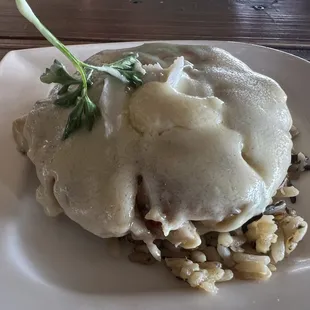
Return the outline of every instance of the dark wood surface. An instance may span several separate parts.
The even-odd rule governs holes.
[[[80,43],[140,40],[173,40],[177,39],[222,40],[231,40],[256,43],[274,47],[294,53],[306,59],[310,59],[310,0],[304,0],[172,0],[27,0],[43,23],[57,36],[67,44]],[[48,44],[31,24],[20,15],[15,6],[15,0],[0,0],[0,60],[8,50],[34,47],[47,46]]]

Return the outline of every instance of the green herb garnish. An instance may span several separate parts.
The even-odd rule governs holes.
[[[136,66],[139,63],[137,54],[131,54],[122,59],[110,64],[105,64],[101,66],[94,66],[83,62],[78,59],[45,27],[35,15],[26,0],[16,0],[17,7],[21,14],[35,26],[45,38],[69,59],[79,73],[79,78],[75,78],[68,73],[63,64],[56,60],[50,68],[46,69],[46,71],[41,77],[42,83],[56,83],[62,85],[57,94],[58,96],[54,103],[59,106],[66,108],[70,107],[74,107],[68,118],[66,126],[63,135],[63,139],[69,138],[70,134],[82,127],[84,124],[91,131],[96,120],[100,115],[100,110],[91,100],[88,95],[88,88],[92,85],[91,78],[93,70],[107,73],[115,77],[123,82],[138,86],[142,84],[142,78],[143,72],[138,70]]]

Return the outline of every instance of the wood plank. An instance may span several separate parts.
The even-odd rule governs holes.
[[[28,0],[39,18],[60,38],[65,40],[101,42],[138,40],[205,39],[234,40],[267,44],[310,44],[310,1],[306,0],[166,0],[80,0],[68,1],[58,0],[48,1]],[[31,25],[20,15],[15,7],[15,1],[9,0],[0,0],[0,38],[31,39],[41,38],[36,29]]]
[[[1,39],[0,37],[0,60],[10,51],[15,50],[32,48],[47,47],[52,45],[47,41],[43,39],[36,40],[26,39]],[[82,44],[93,43],[90,41],[70,41],[66,40],[63,42],[67,45],[76,44]]]
[[[19,49],[32,48],[51,46],[46,40],[40,40],[18,39],[0,39],[0,61],[5,55],[5,54],[12,50],[17,50]],[[310,61],[310,47],[306,48],[296,48],[280,46],[272,46],[271,46],[283,51],[287,52]],[[75,44],[80,44],[95,43],[92,41],[69,41],[65,40],[64,42],[66,45]]]
[[[2,48],[0,48],[0,62],[1,60],[10,50]]]
[[[283,51],[294,55],[304,59],[310,61],[310,49],[305,50],[303,49],[280,49]]]

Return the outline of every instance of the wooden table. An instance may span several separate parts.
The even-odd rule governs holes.
[[[222,40],[231,40],[249,42],[265,45],[285,50],[310,60],[310,0],[304,0],[181,0],[28,0],[29,3],[42,22],[57,36],[67,44],[139,40],[173,40],[177,39]],[[14,0],[0,0],[0,60],[9,50],[36,47],[47,46],[50,44],[45,41],[35,28],[18,13]]]

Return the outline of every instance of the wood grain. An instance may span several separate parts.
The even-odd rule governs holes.
[[[28,0],[34,11],[52,32],[67,44],[139,40],[184,40],[189,39],[212,40],[230,40],[250,42],[278,48],[288,51],[310,60],[310,0],[162,0]],[[0,59],[10,50],[16,49],[47,46],[49,45],[32,25],[20,15],[15,6],[15,0],[0,0]]]
[[[138,40],[205,39],[232,40],[252,42],[271,45],[275,44],[304,45],[310,45],[310,1],[306,0],[204,0],[86,0],[28,0],[35,12],[46,25],[60,38],[64,40],[101,42]],[[18,13],[13,0],[0,0],[0,38],[23,39],[37,40],[42,38],[35,28],[31,25]]]
[[[11,39],[1,40],[0,38],[0,60],[10,51],[12,50],[30,48],[42,47],[51,46],[48,42],[40,40],[9,40]],[[310,49],[308,49],[302,48],[304,49],[298,48],[293,49],[291,48],[285,48],[281,47],[283,48],[277,48],[280,50],[297,56],[307,60],[310,61]],[[68,45],[73,44],[83,44],[92,43],[92,41],[64,41],[64,43]]]
[[[7,53],[12,50],[26,49],[33,48],[44,47],[48,47],[52,45],[48,42],[49,41],[38,39],[40,40],[26,39],[1,39],[0,37],[0,60]],[[92,41],[75,41],[65,40],[63,41],[66,45],[79,44],[83,44],[92,43]]]

